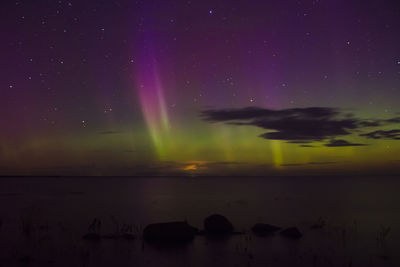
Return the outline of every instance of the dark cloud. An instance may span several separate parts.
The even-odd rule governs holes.
[[[400,123],[400,117],[396,117],[386,120],[387,123]]]
[[[240,165],[247,164],[247,162],[243,162],[231,161],[219,161],[217,162],[208,162],[207,165],[210,166],[214,165],[215,166],[225,166],[236,165]]]
[[[321,141],[332,140],[324,145],[330,147],[363,146],[367,144],[352,143],[338,138],[356,133],[364,137],[376,139],[400,139],[400,130],[385,131],[381,130],[360,134],[363,129],[393,124],[400,123],[400,117],[396,117],[389,119],[365,119],[357,118],[354,114],[346,112],[336,108],[320,107],[298,108],[278,110],[274,110],[255,107],[245,107],[247,108],[229,109],[211,109],[202,111],[201,116],[205,121],[214,122],[223,122],[230,125],[245,126],[255,126],[267,130],[267,131],[258,137],[273,140],[283,140],[288,143],[301,144],[300,147],[313,147],[310,143]]]
[[[368,120],[360,121],[359,125],[362,127],[377,127],[385,125],[394,124],[400,123],[400,117],[394,117],[394,118],[382,120]]]
[[[330,162],[326,161],[327,162],[321,161],[320,162],[316,161],[318,162],[314,162],[298,163],[292,163],[282,164],[279,166],[288,167],[297,167],[301,166],[318,165],[325,165],[336,164],[339,162],[334,162],[328,161]]]
[[[366,137],[372,139],[385,139],[400,140],[400,130],[377,130],[375,131],[363,134],[360,134],[360,136]]]
[[[310,162],[307,164],[312,165],[325,165],[332,164],[336,164],[339,162],[327,161],[318,161],[316,162]]]
[[[341,113],[338,109],[332,108],[315,107],[278,110],[272,110],[253,107],[247,107],[249,108],[220,110],[209,110],[203,111],[201,115],[204,120],[212,122],[225,122],[234,125],[250,125],[271,131],[260,135],[262,138],[274,140],[285,140],[294,143],[305,143],[313,141],[321,141],[333,137],[351,134],[354,129],[358,128],[361,121]]]
[[[290,163],[286,164],[282,164],[279,166],[286,167],[294,167],[307,165],[308,164],[296,163]]]
[[[329,143],[325,144],[325,146],[330,147],[342,147],[359,146],[365,146],[368,144],[352,143],[345,140],[339,139],[335,140],[331,140]]]
[[[311,141],[304,141],[300,140],[296,140],[294,141],[289,141],[286,143],[297,144],[308,144],[313,142]]]
[[[387,125],[400,123],[400,117],[393,117],[395,118],[387,119],[383,119],[385,120],[380,119],[372,120],[360,120],[358,124],[360,128],[361,127],[377,127]]]
[[[359,122],[359,126],[362,127],[376,127],[381,126],[383,122],[380,120],[367,120]]]

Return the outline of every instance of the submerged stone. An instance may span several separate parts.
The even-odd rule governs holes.
[[[213,214],[205,219],[204,222],[204,227],[206,234],[215,235],[223,235],[232,234],[234,229],[232,223],[225,217],[221,215],[217,214]]]
[[[288,238],[294,239],[298,239],[302,237],[302,233],[295,227],[290,227],[280,232],[281,235]]]

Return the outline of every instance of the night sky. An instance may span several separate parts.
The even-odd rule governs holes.
[[[400,110],[400,4],[396,1],[305,0],[301,1],[197,0],[87,1],[2,0],[0,4],[1,33],[0,52],[1,75],[0,80],[0,175],[247,175],[361,173],[365,172],[400,173]]]

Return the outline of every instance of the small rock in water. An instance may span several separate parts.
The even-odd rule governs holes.
[[[260,223],[256,223],[252,228],[252,231],[258,236],[265,236],[273,233],[281,229],[282,228],[273,225]]]
[[[298,239],[302,237],[302,233],[295,227],[290,227],[280,232],[281,235],[288,238],[294,239]]]
[[[215,214],[208,217],[204,220],[204,227],[205,231],[207,234],[216,235],[223,235],[232,234],[234,229],[232,224],[227,218],[223,216],[218,214]]]

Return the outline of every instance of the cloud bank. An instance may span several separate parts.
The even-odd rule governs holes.
[[[318,141],[326,142],[324,146],[331,147],[365,146],[367,144],[353,143],[342,139],[338,139],[361,131],[365,128],[378,127],[389,124],[400,123],[400,118],[398,117],[386,120],[374,119],[365,120],[357,117],[351,113],[346,113],[339,109],[326,107],[315,107],[274,110],[255,107],[248,107],[236,109],[210,109],[202,111],[200,115],[203,120],[210,122],[223,122],[231,125],[246,126],[254,126],[268,131],[260,135],[261,138],[272,140],[282,140],[291,143],[303,144],[300,147],[311,147],[307,143]],[[376,139],[382,138],[400,140],[400,130],[387,131],[380,130],[363,134],[358,136]]]

